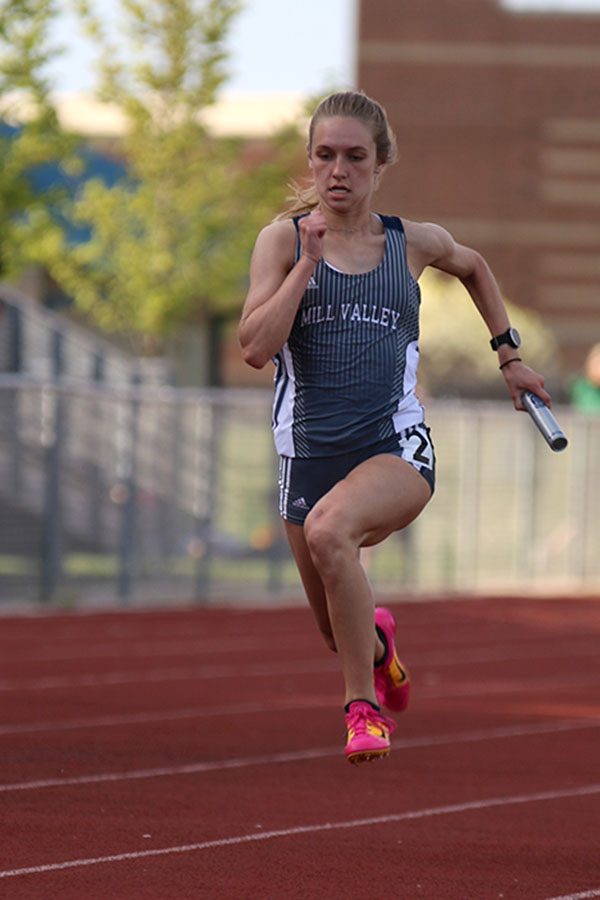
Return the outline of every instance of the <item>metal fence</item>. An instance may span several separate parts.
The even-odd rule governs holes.
[[[46,308],[31,297],[7,284],[0,283],[0,372],[18,373],[41,379],[64,377],[85,382],[105,383],[114,385],[124,383],[162,384],[168,381],[169,374],[166,359],[143,359],[118,347],[98,334],[94,334],[65,315]]]
[[[0,377],[0,601],[53,603],[60,605],[204,601],[227,597],[242,603],[300,593],[299,582],[285,542],[277,512],[277,466],[270,433],[270,397],[268,392],[94,385],[11,376]],[[508,401],[502,404],[434,402],[428,411],[438,458],[438,488],[430,505],[412,527],[365,554],[364,561],[377,588],[422,593],[533,590],[548,592],[600,590],[600,418],[587,418],[566,409],[556,411],[571,441],[568,450],[553,455],[525,415],[513,412]]]

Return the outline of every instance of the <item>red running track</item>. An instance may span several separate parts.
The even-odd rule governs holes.
[[[181,900],[285,900],[395,898],[402,900],[600,898],[600,599],[523,600],[514,598],[410,603],[395,606],[401,632],[400,647],[414,679],[411,707],[399,717],[389,759],[355,769],[344,760],[341,684],[335,656],[322,646],[307,609],[265,610],[208,609],[2,618],[0,631],[1,777],[0,898],[41,900]]]

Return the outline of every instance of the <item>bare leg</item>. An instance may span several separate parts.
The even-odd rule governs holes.
[[[381,655],[383,648],[374,635],[374,601],[371,588],[359,558],[361,547],[377,544],[391,533],[404,527],[416,517],[430,498],[430,490],[424,479],[406,462],[391,455],[378,455],[361,464],[319,501],[308,516],[304,526],[304,538],[316,573],[323,587],[309,598],[321,630],[327,625],[323,601],[326,597],[329,627],[340,655],[346,688],[346,702],[360,698],[376,703],[373,679],[373,658]],[[319,583],[310,577],[310,584]]]
[[[284,521],[287,536],[305,591],[318,627],[324,638],[327,645],[332,651],[336,652],[336,644],[330,621],[326,594],[322,580],[313,562],[305,539],[303,526]]]

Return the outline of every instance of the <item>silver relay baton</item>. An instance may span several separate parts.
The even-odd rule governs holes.
[[[544,438],[552,450],[556,452],[561,451],[567,447],[568,441],[551,410],[538,395],[530,391],[524,391],[521,396],[523,405]]]

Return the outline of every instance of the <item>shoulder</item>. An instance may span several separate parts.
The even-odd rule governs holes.
[[[280,282],[291,269],[294,264],[296,244],[296,230],[293,220],[277,220],[264,227],[257,236],[252,255],[250,266],[250,280],[253,285],[260,283],[269,283],[273,278]]]
[[[439,225],[431,223],[404,222],[407,236],[407,254],[412,260],[416,271],[422,272],[427,266],[431,266],[463,280],[471,277],[476,271],[489,270],[489,266],[479,252],[470,247],[458,243],[446,229]]]
[[[256,243],[273,247],[288,247],[294,244],[296,239],[296,228],[292,219],[283,219],[274,221],[262,228],[258,235]]]
[[[296,241],[296,227],[291,219],[277,220],[267,225],[259,233],[255,243],[253,259],[265,259],[269,258],[279,263],[289,262],[290,268],[293,263]]]
[[[455,247],[455,242],[451,234],[441,226],[433,223],[416,222],[408,220],[403,220],[407,244],[410,248],[424,257],[425,265],[432,264],[437,260],[445,257],[452,253]]]

